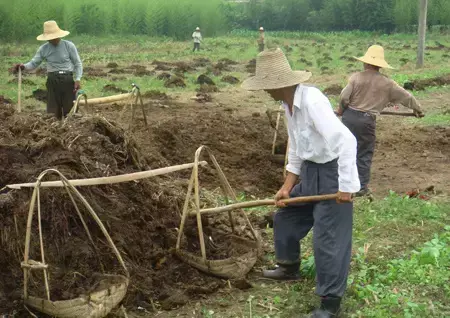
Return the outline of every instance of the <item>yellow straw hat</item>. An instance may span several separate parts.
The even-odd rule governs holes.
[[[65,31],[60,29],[56,22],[52,20],[53,21],[46,21],[43,26],[43,34],[39,35],[36,40],[43,41],[47,41],[67,36],[71,32]]]
[[[272,49],[259,53],[256,60],[256,74],[243,82],[242,88],[248,90],[265,90],[276,89],[293,86],[307,81],[312,75],[312,73],[304,71],[293,71],[290,66],[288,61],[282,50],[278,48],[276,49]]]
[[[364,56],[359,58],[357,57],[353,57],[356,59],[364,63],[376,66],[383,68],[386,68],[393,69],[386,61],[383,47],[378,45],[374,45],[370,47],[369,48]]]

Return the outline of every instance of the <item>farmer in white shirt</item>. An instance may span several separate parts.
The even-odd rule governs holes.
[[[75,45],[72,42],[60,39],[70,33],[67,31],[61,30],[55,21],[46,21],[44,24],[44,32],[36,38],[40,41],[47,41],[39,49],[31,61],[25,64],[18,64],[14,67],[17,72],[20,67],[23,70],[32,70],[36,68],[45,60],[47,63],[47,112],[53,114],[60,119],[68,114],[72,108],[75,92],[80,89],[80,82],[83,70],[81,60]]]
[[[201,50],[200,49],[200,44],[202,41],[202,37],[199,26],[198,26],[192,35],[193,41],[194,41],[194,45],[193,52]]]
[[[335,317],[339,311],[341,299],[345,291],[351,255],[353,206],[352,201],[352,194],[358,192],[360,188],[356,163],[357,140],[335,115],[329,101],[317,88],[300,84],[311,78],[311,73],[302,71],[293,71],[281,49],[263,51],[258,55],[256,65],[256,76],[248,79],[241,85],[248,90],[263,90],[270,94],[272,98],[283,103],[287,119],[290,142],[288,157],[287,174],[284,184],[275,197],[279,209],[274,218],[274,237],[276,258],[278,265],[276,269],[263,271],[263,277],[278,280],[299,280],[300,254],[299,242],[314,227],[313,241],[317,278],[316,292],[321,298],[321,306],[312,313],[311,317]],[[292,197],[331,194],[338,193],[338,201],[324,201],[315,203],[286,206],[279,200]]]

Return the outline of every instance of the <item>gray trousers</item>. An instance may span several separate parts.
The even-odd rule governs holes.
[[[66,74],[61,74],[49,73],[47,79],[46,85],[47,89],[47,113],[51,113],[55,115],[58,119],[65,117],[69,113],[73,106],[74,94],[74,82],[72,73]]]
[[[346,287],[351,255],[353,207],[352,203],[338,204],[335,200],[306,204],[298,204],[279,209],[274,218],[274,234],[276,258],[279,264],[294,264],[299,262],[300,256],[300,245],[299,241],[307,235],[313,227],[313,245],[317,276],[316,293],[321,296],[343,297]],[[301,182],[292,189],[291,197],[329,194],[338,192],[338,167],[337,160],[322,164],[318,164],[307,161],[303,163],[300,176]]]
[[[376,138],[376,116],[369,113],[358,111],[349,108],[344,111],[342,118],[342,121],[346,127],[350,130],[357,140],[357,165],[359,177],[361,185],[361,190],[367,190],[370,180],[370,174],[372,161],[375,148]]]
[[[194,41],[194,46],[193,51],[194,53],[197,49],[198,52],[200,49],[200,43],[195,43]]]

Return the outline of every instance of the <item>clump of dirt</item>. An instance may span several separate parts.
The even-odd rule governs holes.
[[[329,95],[340,95],[341,91],[342,93],[343,87],[341,85],[337,84],[334,84],[324,89],[324,94]]]
[[[173,65],[171,63],[155,60],[152,63],[152,65],[156,65],[155,70],[162,71],[169,71],[173,69]]]
[[[99,69],[91,67],[84,67],[83,70],[83,72],[86,76],[91,77],[107,77],[107,73],[106,73],[101,69]]]
[[[183,136],[185,126],[177,127],[177,118],[173,118],[175,123],[151,128],[150,137],[155,148],[144,157],[136,141],[117,124],[98,117],[69,117],[63,126],[53,117],[45,118],[37,114],[15,113],[10,106],[0,110],[0,188],[12,183],[32,181],[42,171],[49,168],[57,169],[70,179],[100,177],[134,172],[163,166],[167,161],[165,155],[174,154],[171,163],[192,161],[193,152],[187,149],[191,144],[186,143],[191,136]],[[164,301],[176,292],[195,297],[197,289],[205,293],[214,291],[222,285],[221,280],[206,276],[174,257],[171,250],[175,246],[180,220],[180,210],[184,201],[185,182],[176,182],[171,175],[126,183],[79,188],[79,190],[97,213],[106,227],[127,265],[131,281],[124,305],[135,307],[137,302],[153,300]],[[102,271],[99,259],[108,273],[120,273],[120,267],[94,221],[82,210],[87,225],[97,247],[97,252],[87,244],[87,237],[74,209],[63,188],[46,188],[41,190],[42,224],[45,246],[45,253],[49,266],[51,295],[53,300],[67,299],[88,291],[96,282],[96,274]],[[23,273],[19,265],[23,254],[23,245],[30,191],[8,191],[9,199],[0,201],[13,203],[2,204],[0,252],[0,307],[6,313],[20,308]],[[205,234],[222,247],[218,250],[214,244],[207,244],[208,258],[217,259],[224,255],[234,255],[224,235],[229,232],[226,215],[219,218],[212,216],[203,217]],[[189,220],[185,236],[184,249],[199,253],[199,242],[194,220]],[[42,277],[36,273],[32,275],[31,294],[44,298]],[[36,221],[32,226],[31,257],[39,261],[39,248]],[[201,128],[195,123],[189,123],[189,129]],[[217,118],[211,125],[220,124],[224,118]],[[242,219],[236,218],[238,228],[242,227]],[[201,131],[192,140],[197,145],[197,137],[203,135]],[[75,279],[80,274],[84,275],[87,279]],[[219,136],[207,136],[219,142]],[[209,119],[200,125],[210,124]],[[177,155],[176,146],[181,150]]]
[[[182,78],[175,76],[174,76],[170,78],[166,80],[166,81],[164,84],[165,87],[169,88],[182,87],[182,88],[186,87],[186,84]]]
[[[36,85],[36,83],[31,80],[24,78],[22,78],[22,84],[25,85]],[[18,78],[14,78],[10,80],[7,82],[10,84],[17,84],[18,82]]]
[[[231,65],[238,65],[239,63],[230,59],[226,58],[223,58],[218,61],[218,62],[228,66]]]
[[[204,84],[211,85],[215,86],[215,84],[213,80],[205,74],[201,74],[197,79],[197,84]]]
[[[177,62],[173,65],[175,65],[175,67],[173,71],[177,73],[184,73],[188,72],[195,71],[195,67],[192,66],[186,62],[185,62],[179,61],[181,62]]]
[[[142,93],[142,97],[156,100],[168,100],[169,98],[169,97],[166,93],[158,91],[159,90],[152,90]]]
[[[2,95],[0,95],[0,105],[1,105],[5,104],[3,105],[13,104],[12,100],[7,98]]]
[[[404,87],[405,89],[414,90],[423,90],[427,88],[427,87],[438,86],[442,86],[450,84],[450,74],[446,74],[448,75],[439,76],[434,78],[428,79],[420,79],[412,81],[409,81],[404,83]]]
[[[193,64],[194,67],[204,67],[208,66],[211,62],[209,59],[205,58],[195,58]]]
[[[246,66],[246,71],[249,73],[254,74],[256,71],[256,59],[251,59],[253,60],[250,60]]]
[[[128,71],[124,69],[116,68],[112,69],[107,73],[112,74],[124,74],[128,73]]]
[[[111,84],[108,84],[104,86],[102,90],[104,92],[122,93],[125,93],[129,91],[120,88],[116,86]]]
[[[161,73],[157,76],[158,81],[159,80],[167,80],[171,78],[173,76],[169,73],[165,72]]]
[[[196,94],[195,100],[198,102],[203,103],[210,102],[212,101],[212,97],[211,95],[207,93],[200,92]]]
[[[151,76],[155,75],[155,72],[153,71],[148,70],[144,69],[137,69],[133,71],[133,74],[136,76],[142,77],[143,76]]]
[[[47,102],[47,91],[43,89],[37,89],[32,91],[32,94],[33,95],[25,97],[28,98],[26,99],[33,98],[39,101],[46,102]]]
[[[114,62],[109,62],[111,63],[108,63],[106,67],[109,68],[117,68],[119,65],[118,64]]]
[[[216,85],[201,84],[199,88],[196,91],[200,93],[207,93],[218,92],[219,90]]]
[[[229,67],[228,66],[230,65],[223,62],[219,62],[217,63],[212,67],[215,69],[222,72],[223,71],[231,71]]]
[[[239,79],[233,76],[229,75],[225,76],[220,80],[223,82],[225,82],[231,84],[237,84],[241,81]]]

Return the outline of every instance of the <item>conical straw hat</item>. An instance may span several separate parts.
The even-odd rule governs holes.
[[[241,87],[247,90],[267,90],[276,89],[293,86],[306,81],[312,76],[312,73],[304,71],[293,71],[290,66],[288,60],[280,48],[267,50],[258,54],[256,61],[256,75],[244,81]]]
[[[39,35],[36,40],[43,41],[47,41],[67,36],[70,32],[62,30],[59,27],[55,21],[46,21],[43,26],[43,34]]]
[[[386,62],[385,58],[383,46],[375,45],[374,45],[370,47],[369,48],[364,56],[359,58],[357,57],[353,57],[356,59],[364,63],[384,68],[394,69]]]

